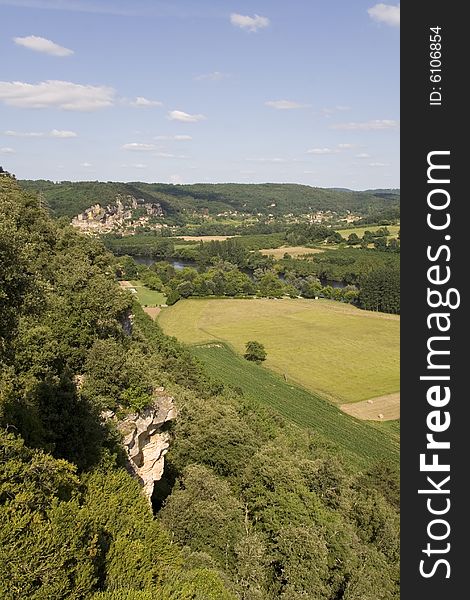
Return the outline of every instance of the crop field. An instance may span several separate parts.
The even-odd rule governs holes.
[[[312,248],[301,246],[283,246],[283,247],[271,249],[261,249],[260,252],[265,255],[270,255],[277,259],[282,258],[286,252],[287,253],[294,257],[296,257],[307,254],[314,254],[324,252],[324,250],[319,248]]]
[[[196,242],[201,241],[205,242],[214,241],[224,241],[228,239],[237,236],[223,235],[217,235],[197,236],[193,236],[187,235],[185,236],[179,236],[178,238],[174,238],[175,240],[178,239],[186,241],[194,241]],[[172,237],[168,239],[173,239]]]
[[[367,400],[399,391],[399,316],[365,311],[346,304],[327,300],[287,299],[189,299],[180,301],[171,307],[163,309],[157,320],[166,334],[174,336],[187,344],[225,343],[242,355],[247,341],[254,340],[264,343],[267,353],[266,367],[278,373],[289,383],[295,383],[338,404]]]
[[[196,357],[203,362],[210,375],[228,385],[242,390],[244,395],[255,401],[268,406],[281,414],[294,424],[309,428],[327,440],[337,445],[344,453],[349,462],[360,467],[367,467],[371,463],[384,457],[398,463],[399,451],[399,433],[393,422],[383,423],[370,423],[358,420],[344,413],[331,403],[297,386],[285,382],[281,377],[265,368],[249,362],[222,344],[212,344],[205,346],[193,346],[192,350]]]
[[[351,233],[356,233],[361,238],[366,231],[374,232],[382,226],[374,225],[367,226],[347,229],[337,229],[338,233],[340,233],[346,240]],[[396,238],[400,229],[400,225],[390,225],[386,226],[390,233],[388,238]]]
[[[345,412],[359,419],[380,421],[383,420],[395,420],[400,418],[400,393],[387,395],[364,401],[342,405],[341,408]]]

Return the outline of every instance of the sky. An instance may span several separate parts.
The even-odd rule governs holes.
[[[85,0],[0,0],[0,164],[21,179],[136,181],[180,183],[209,182],[290,182],[314,186],[359,189],[399,187],[399,5],[361,0]]]

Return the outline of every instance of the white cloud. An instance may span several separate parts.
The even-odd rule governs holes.
[[[155,145],[146,143],[131,142],[133,143],[128,143],[124,144],[121,148],[125,150],[136,151],[151,151],[155,150]]]
[[[183,184],[183,179],[181,175],[175,174],[170,176],[170,183],[177,184]]]
[[[384,167],[389,166],[388,163],[376,162],[372,162],[367,165],[370,167]]]
[[[336,124],[331,126],[331,128],[341,130],[355,130],[366,131],[381,130],[394,129],[398,127],[399,123],[397,120],[380,119],[363,122],[353,122]]]
[[[356,147],[356,145],[355,144],[347,143],[339,143],[338,146],[339,149],[351,149]]]
[[[132,168],[143,169],[147,168],[147,165],[145,164],[139,163],[135,163],[133,164],[120,164],[121,168]]]
[[[17,37],[13,38],[14,42],[19,45],[34,51],[60,57],[65,57],[74,54],[73,50],[63,47],[48,39],[41,37],[32,35],[25,37]]]
[[[322,108],[320,112],[324,117],[329,118],[334,114],[337,112],[343,112],[351,110],[351,107],[347,106],[344,106],[338,105],[334,107],[328,107]]]
[[[16,81],[10,82],[0,81],[0,98],[6,105],[22,108],[57,108],[65,110],[90,111],[111,106],[114,102],[115,89],[105,86],[83,85],[66,81],[54,80],[48,80],[35,84]]]
[[[196,122],[201,121],[206,119],[205,115],[199,114],[191,114],[181,111],[177,110],[173,110],[168,113],[168,119],[173,120],[184,122]]]
[[[326,147],[322,148],[316,148],[310,149],[306,152],[309,154],[322,155],[327,155],[337,153],[338,151],[334,149]]]
[[[186,141],[190,141],[193,139],[192,136],[188,135],[175,135],[171,136],[167,135],[162,135],[158,136],[155,136],[154,140],[165,140]]]
[[[379,3],[368,9],[368,13],[370,17],[374,20],[378,22],[384,23],[391,26],[400,26],[400,4],[396,5],[390,5],[382,3]]]
[[[78,134],[76,132],[67,130],[61,130],[53,129],[48,135],[49,135],[49,137],[66,139],[64,138],[73,138],[77,137]]]
[[[247,158],[246,160],[251,162],[270,163],[283,163],[287,162],[286,159],[278,157],[271,158],[267,158],[261,157],[263,158]]]
[[[273,101],[269,101],[265,102],[265,105],[279,110],[288,110],[304,108],[308,107],[310,105],[298,103],[294,101],[286,100],[277,100]]]
[[[44,132],[20,132],[12,130],[8,130],[4,132],[4,135],[14,137],[44,137]]]
[[[155,100],[151,100],[144,97],[136,97],[136,99],[130,103],[132,107],[141,108],[146,108],[162,106],[163,104],[162,102]]]
[[[17,152],[12,148],[10,147],[3,147],[1,148],[0,149],[0,153],[3,154],[13,154]]]
[[[256,14],[252,17],[235,13],[231,13],[230,20],[233,25],[245,29],[251,32],[255,32],[259,29],[265,28],[269,26],[270,20],[266,17],[260,16]]]
[[[197,81],[209,80],[212,81],[219,81],[230,77],[230,75],[229,74],[217,71],[213,72],[199,75],[194,77],[194,80]]]
[[[11,130],[4,131],[4,135],[12,137],[40,138],[48,137],[51,138],[74,138],[78,136],[77,132],[66,130],[60,130],[54,129],[48,132],[22,132]]]
[[[176,155],[171,153],[163,152],[159,152],[154,155],[157,157],[162,158],[181,159],[187,158],[186,156],[182,155]]]
[[[370,158],[371,158],[370,154],[366,153],[360,153],[356,155],[355,154],[355,158],[363,159]]]
[[[89,168],[93,166],[91,163],[87,162],[84,162],[80,164],[80,166],[85,168]]]

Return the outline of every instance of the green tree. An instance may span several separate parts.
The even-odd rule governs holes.
[[[264,345],[259,342],[255,341],[250,341],[246,343],[246,347],[245,351],[244,356],[247,360],[252,361],[257,363],[261,363],[263,361],[267,359],[267,354]]]
[[[356,233],[354,232],[350,234],[349,235],[347,241],[348,245],[356,245],[360,243],[360,239]]]

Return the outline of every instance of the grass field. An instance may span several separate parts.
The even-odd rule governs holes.
[[[358,237],[362,237],[366,230],[371,232],[375,231],[381,227],[377,225],[372,225],[370,226],[360,227],[348,229],[340,229],[336,230],[346,239],[347,239],[351,233],[357,233]],[[387,228],[390,232],[389,238],[396,238],[400,229],[400,225],[388,225]]]
[[[136,289],[137,293],[137,299],[142,306],[146,306],[153,307],[158,306],[166,303],[166,298],[163,293],[151,290],[143,285],[141,281],[137,280],[135,281],[131,281],[132,286]]]
[[[306,254],[312,254],[324,252],[324,249],[316,248],[312,248],[301,246],[283,246],[283,247],[271,249],[263,249],[259,251],[265,255],[270,255],[277,259],[281,259],[286,252],[292,256],[297,257]]]
[[[211,344],[207,346],[193,346],[192,351],[204,364],[210,375],[226,384],[242,390],[244,395],[261,404],[265,404],[280,413],[292,422],[300,426],[309,428],[340,447],[348,461],[360,467],[365,467],[378,459],[385,458],[398,462],[399,452],[399,429],[393,422],[385,423],[370,423],[358,420],[340,411],[338,407],[298,386],[288,384],[280,377],[266,368],[247,361],[221,344]]]
[[[165,332],[189,344],[225,342],[238,353],[243,354],[246,342],[254,339],[264,344],[268,357],[265,366],[286,377],[288,382],[296,383],[339,404],[355,402],[399,391],[399,316],[363,311],[347,304],[326,300],[286,299],[187,299],[163,310],[157,319]]]

